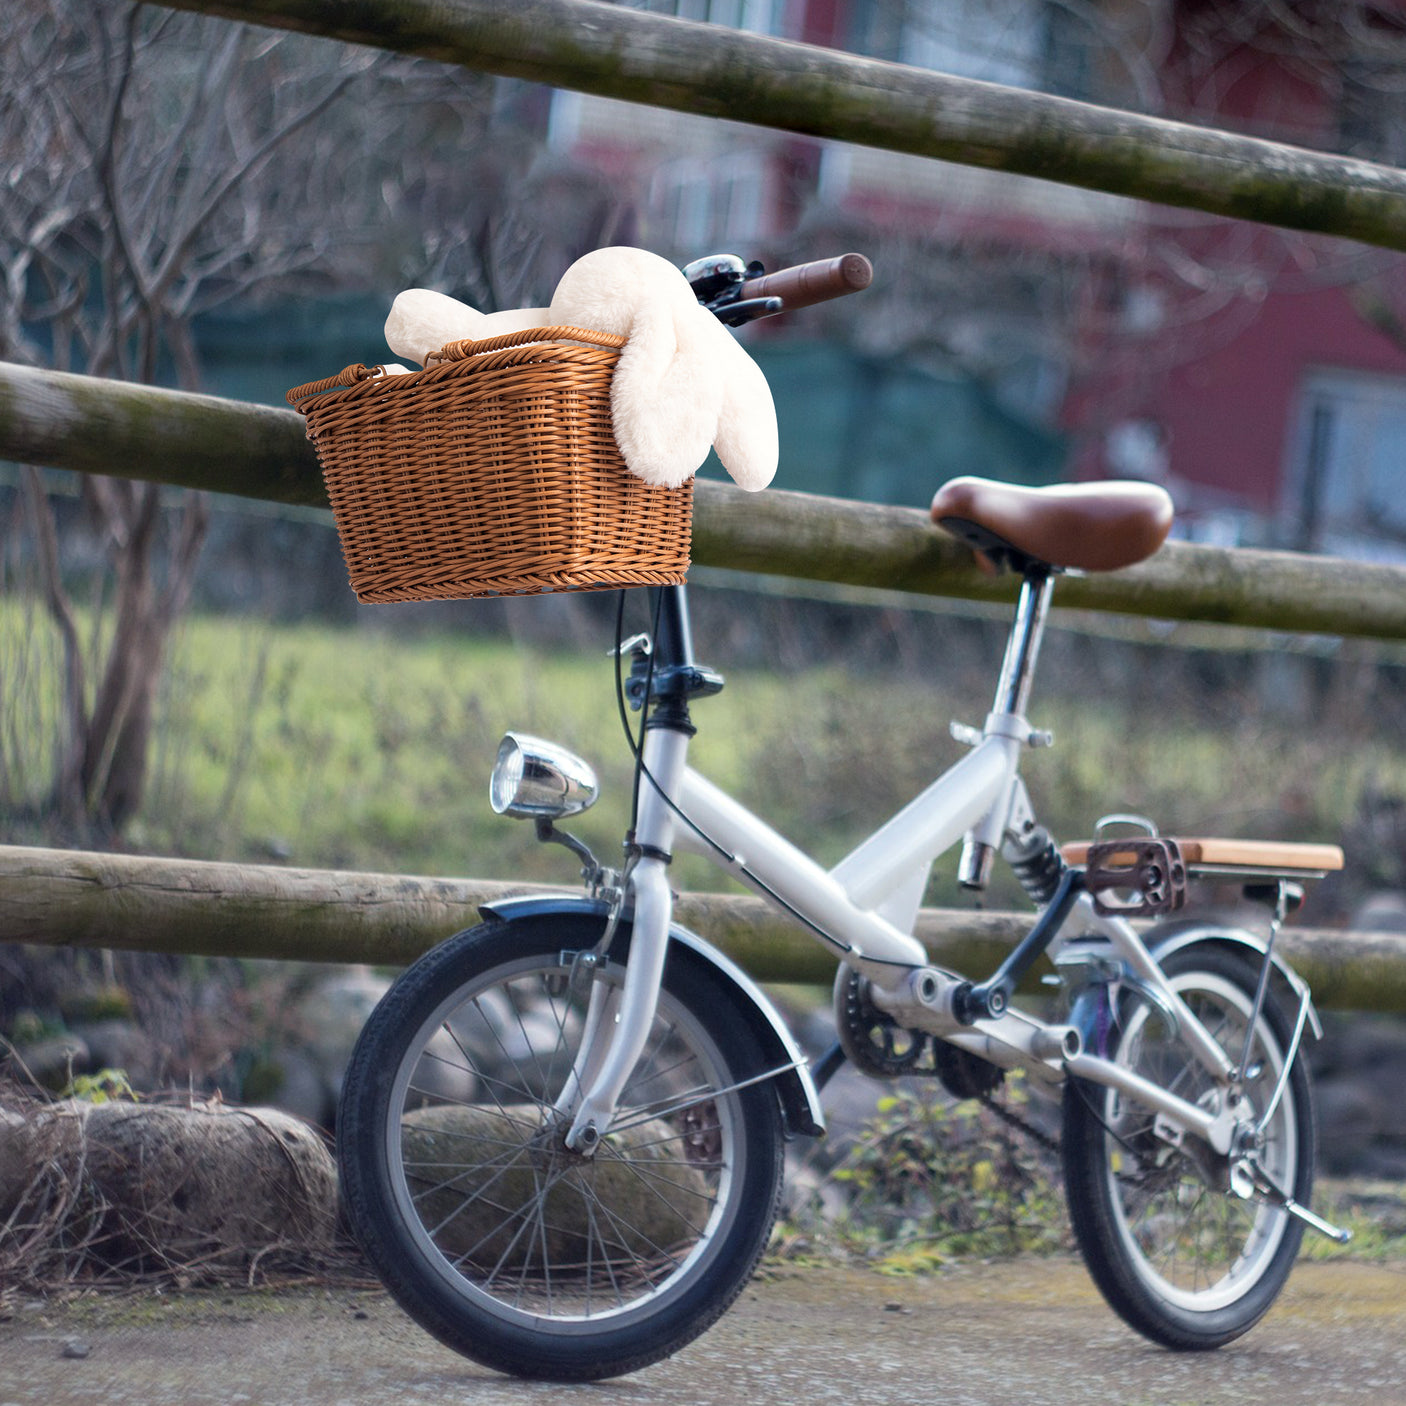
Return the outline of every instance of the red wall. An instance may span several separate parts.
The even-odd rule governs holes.
[[[1212,485],[1242,496],[1247,506],[1266,512],[1277,509],[1298,392],[1304,372],[1322,367],[1406,376],[1406,354],[1360,319],[1340,287],[1307,293],[1271,293],[1260,306],[1255,319],[1227,344],[1211,348],[1192,362],[1173,369],[1146,402],[1147,412],[1167,428],[1171,475],[1197,484]]]
[[[1170,218],[1160,231],[1155,216],[1147,244],[1127,273],[1170,290],[1168,324],[1142,340],[1090,326],[1084,373],[1071,391],[1065,415],[1078,447],[1075,471],[1084,476],[1107,472],[1101,437],[1119,419],[1153,419],[1164,427],[1171,477],[1214,490],[1260,513],[1278,509],[1304,373],[1322,368],[1406,377],[1406,354],[1354,311],[1346,285],[1362,273],[1352,245],[1283,235],[1249,224]],[[1273,6],[1258,15],[1267,32],[1237,46],[1221,0],[1175,0],[1177,35],[1160,74],[1171,117],[1284,141],[1332,148],[1338,140],[1336,74],[1330,63],[1297,63],[1276,53]],[[1207,274],[1207,303],[1215,300],[1218,279],[1231,280],[1237,240],[1244,281],[1261,280],[1259,293],[1241,292],[1214,315],[1196,317],[1197,292],[1193,283],[1177,284],[1175,250]],[[1406,259],[1391,265],[1379,260],[1400,282]],[[1254,24],[1256,13],[1246,6],[1240,23]]]

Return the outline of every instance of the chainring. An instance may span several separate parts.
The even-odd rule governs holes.
[[[893,1079],[907,1076],[936,1077],[954,1099],[977,1099],[991,1112],[1051,1153],[1058,1154],[1058,1143],[994,1097],[1006,1079],[1004,1070],[977,1055],[934,1038],[924,1032],[901,1026],[890,1016],[876,1007],[869,996],[869,980],[843,964],[836,975],[834,998],[838,1040],[844,1053],[860,1072],[875,1078]]]
[[[869,996],[869,981],[852,968],[842,965],[837,975],[834,994],[835,1015],[840,1046],[851,1063],[869,1077],[890,1079],[915,1074],[932,1074],[931,1062],[924,1059],[934,1046],[931,1038],[924,1032],[901,1026],[892,1017],[875,1006]]]

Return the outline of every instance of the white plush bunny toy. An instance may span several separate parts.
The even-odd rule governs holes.
[[[627,337],[612,382],[612,418],[616,439],[628,469],[649,484],[678,487],[698,469],[712,446],[736,483],[751,492],[766,487],[777,469],[778,441],[774,404],[762,371],[713,314],[700,306],[682,273],[661,257],[637,248],[615,247],[596,250],[573,263],[559,283],[548,308],[520,309],[485,315],[448,296],[425,289],[411,289],[397,296],[386,324],[386,341],[397,355],[422,365],[448,341],[478,340],[528,328],[552,325],[574,326]]]

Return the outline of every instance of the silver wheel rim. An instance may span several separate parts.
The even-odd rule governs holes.
[[[1208,1183],[1191,1158],[1165,1147],[1154,1149],[1164,1160],[1162,1168],[1149,1173],[1118,1139],[1105,1133],[1104,1174],[1108,1179],[1117,1229],[1137,1277],[1162,1301],[1192,1312],[1212,1312],[1237,1302],[1262,1279],[1282,1242],[1289,1218],[1283,1211],[1255,1201],[1242,1200]],[[1117,1058],[1195,1102],[1212,1083],[1180,1043],[1160,1039],[1162,1018],[1142,1004],[1131,1014]],[[1188,972],[1169,980],[1237,1063],[1252,1002],[1235,983],[1209,972]],[[1299,1134],[1293,1100],[1286,1095],[1270,1124],[1261,1164],[1277,1184],[1291,1190],[1298,1163]],[[1120,1136],[1145,1153],[1150,1147],[1152,1115],[1111,1091],[1104,1102],[1106,1121]],[[1279,1042],[1261,1018],[1254,1052],[1264,1071],[1246,1091],[1253,1107],[1263,1108],[1284,1064]]]
[[[744,1169],[736,1095],[706,1100],[705,1091],[722,1087],[726,1064],[715,1042],[691,1011],[665,989],[647,1047],[622,1096],[617,1117],[593,1159],[572,1159],[544,1132],[554,1121],[550,1103],[571,1066],[584,1003],[568,995],[566,969],[549,959],[529,957],[497,967],[476,987],[454,991],[423,1023],[396,1071],[385,1128],[385,1149],[395,1207],[418,1255],[453,1293],[508,1324],[565,1334],[596,1332],[628,1316],[657,1314],[678,1297],[717,1248],[738,1214],[733,1195]],[[406,1151],[416,1118],[461,1116],[425,1110],[465,1110],[492,1125],[467,1153],[447,1158]],[[489,1238],[461,1228],[471,1209],[485,1208],[500,1228]],[[622,1185],[637,1192],[648,1215],[626,1216],[609,1196]],[[470,1100],[443,1092],[444,1076],[472,1078],[478,1088]],[[651,1108],[691,1101],[691,1109],[664,1120],[649,1117]],[[612,965],[597,976],[618,985],[624,970]],[[462,1200],[462,1207],[446,1217],[446,1196]],[[674,1239],[661,1244],[660,1219]]]

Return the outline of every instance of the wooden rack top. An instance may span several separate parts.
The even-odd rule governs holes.
[[[1304,878],[1321,877],[1344,868],[1343,850],[1335,845],[1195,837],[1163,837],[1176,844],[1189,874],[1195,876],[1231,876]],[[1062,854],[1069,863],[1078,866],[1086,863],[1091,841],[1063,845]]]

